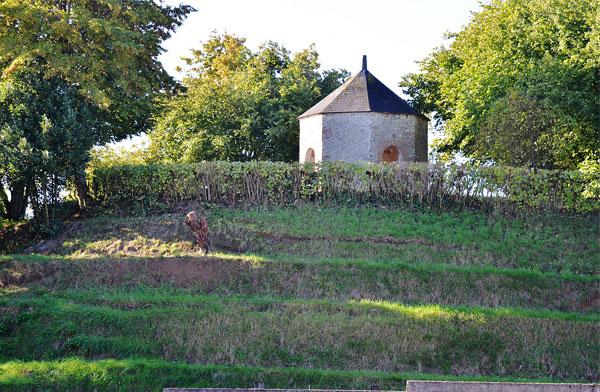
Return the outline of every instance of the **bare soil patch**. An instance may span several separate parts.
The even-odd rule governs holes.
[[[18,271],[10,268],[4,268],[0,274],[0,287],[38,285],[53,287],[64,285],[78,287],[94,285],[121,286],[134,286],[140,284],[155,287],[165,284],[170,284],[176,288],[187,288],[200,286],[206,290],[213,290],[228,280],[227,276],[237,276],[249,272],[251,262],[243,260],[226,260],[210,257],[195,258],[176,257],[172,258],[148,258],[56,260],[49,262],[34,263],[24,268],[23,264],[19,263]]]
[[[242,272],[232,270],[242,270],[245,263],[229,263],[225,265],[224,261],[214,258],[193,259],[187,258],[162,258],[158,259],[148,259],[142,262],[130,260],[117,262],[113,262],[115,269],[115,273],[112,277],[122,281],[122,276],[128,275],[142,277],[147,281],[145,283],[155,286],[163,284],[171,284],[177,288],[188,288],[196,286],[206,287],[207,289],[212,290],[222,282],[227,274]]]

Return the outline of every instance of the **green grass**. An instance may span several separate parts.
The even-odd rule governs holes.
[[[107,289],[61,291],[50,295],[54,297],[84,304],[98,306],[107,305],[125,309],[145,308],[149,306],[187,306],[191,307],[202,306],[213,309],[222,308],[221,304],[242,305],[247,304],[260,308],[269,307],[276,308],[288,305],[294,307],[313,307],[327,311],[342,312],[346,311],[353,314],[366,313],[370,314],[393,315],[399,314],[420,319],[437,318],[445,320],[453,318],[479,320],[486,318],[492,319],[505,316],[586,322],[600,322],[600,314],[586,314],[517,308],[489,308],[460,306],[456,307],[435,305],[406,305],[387,301],[353,300],[345,302],[319,299],[307,300],[265,297],[203,295],[183,290],[174,290],[168,286],[163,286],[156,289],[147,288],[142,286],[131,290]],[[44,294],[39,288],[35,294],[36,298]],[[21,300],[14,301],[14,305],[19,305]]]
[[[219,210],[217,214],[217,231],[220,225],[246,227],[259,233],[274,233],[276,237],[294,236],[315,239],[308,245],[299,249],[296,254],[322,256],[359,257],[364,254],[379,259],[396,259],[416,263],[420,262],[445,263],[460,265],[489,265],[512,268],[525,268],[546,271],[598,274],[600,264],[600,231],[596,220],[588,218],[555,216],[550,217],[526,216],[515,218],[495,217],[471,211],[455,212],[411,212],[368,207],[349,209],[322,208],[276,209],[267,213],[263,209],[239,210]],[[320,249],[318,239],[326,239],[324,249]],[[344,243],[349,239],[359,240],[355,243]]]
[[[414,265],[400,262],[392,263],[360,259],[318,258],[283,256],[273,257],[219,255],[196,258],[190,256],[174,258],[112,257],[75,259],[32,255],[28,256],[0,257],[0,281],[5,284],[36,285],[54,289],[109,287],[135,287],[139,285],[153,286],[169,284],[176,288],[187,288],[194,292],[227,295],[254,295],[292,298],[349,300],[354,299],[385,300],[410,304],[431,303],[454,306],[517,307],[554,310],[566,312],[597,313],[600,308],[587,300],[600,288],[600,278],[573,274],[540,273],[536,271],[487,267],[464,267],[430,264]]]
[[[420,372],[459,375],[496,375],[518,377],[539,377],[541,372],[555,379],[593,380],[597,371],[594,359],[600,350],[600,335],[597,328],[599,316],[514,309],[455,308],[435,306],[410,306],[387,302],[359,301],[290,300],[256,297],[249,298],[191,295],[181,292],[172,293],[167,288],[145,289],[116,291],[111,290],[65,291],[55,294],[35,293],[1,301],[3,308],[8,310],[3,320],[2,359],[46,360],[75,355],[91,358],[151,358],[173,360],[184,359],[193,363],[348,370],[382,370],[386,372]]]
[[[375,383],[382,389],[402,389],[407,378],[426,379],[531,380],[597,382],[600,378],[597,364],[600,360],[600,275],[600,229],[594,217],[484,215],[474,211],[448,212],[392,210],[372,207],[342,208],[297,207],[199,210],[199,215],[207,217],[216,254],[201,257],[193,246],[193,237],[183,222],[188,205],[181,213],[142,217],[102,217],[85,220],[80,231],[66,239],[55,255],[0,255],[0,362],[0,390],[158,390],[163,386],[247,387],[260,378],[271,388],[366,388]]]
[[[214,365],[205,365],[165,362],[161,360],[147,360],[137,359],[88,361],[77,358],[69,358],[58,361],[33,361],[29,362],[11,361],[0,365],[0,388],[4,391],[82,391],[160,391],[164,388],[185,385],[189,387],[206,388],[250,388],[255,380],[263,380],[267,388],[328,389],[368,389],[375,385],[384,390],[398,390],[406,388],[406,380],[447,380],[499,382],[504,381],[539,382],[553,382],[549,379],[519,379],[500,377],[480,377],[414,374],[410,373],[357,372],[290,368],[233,367]]]
[[[209,218],[211,231],[217,247],[237,252],[248,252],[262,254],[319,257],[363,258],[391,262],[446,264],[461,266],[473,265],[528,269],[537,271],[595,275],[600,271],[600,230],[595,218],[552,216],[551,217],[523,216],[511,219],[503,216],[491,216],[472,211],[458,212],[411,212],[370,207],[339,209],[302,207],[269,209],[259,208],[202,211]],[[64,252],[82,254],[140,254],[140,249],[144,249],[144,255],[186,255],[193,251],[186,245],[188,230],[183,223],[183,216],[170,215],[153,218],[131,218],[120,220],[105,218],[92,220],[80,235],[68,241]],[[114,233],[118,233],[119,241],[115,241]]]
[[[13,226],[27,222],[24,220],[19,220],[15,221],[13,220],[7,219],[0,217],[0,229],[2,229],[9,226]]]

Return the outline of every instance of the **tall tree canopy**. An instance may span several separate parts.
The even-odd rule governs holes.
[[[0,204],[5,215],[12,219],[20,219],[29,200],[35,206],[41,200],[56,199],[58,186],[68,180],[82,176],[92,145],[122,138],[147,130],[156,107],[156,97],[174,91],[179,85],[164,70],[157,57],[163,51],[161,44],[193,9],[184,5],[170,7],[151,0],[0,0]],[[10,200],[4,190],[10,190]]]
[[[206,160],[233,160],[238,161],[261,160],[293,161],[298,159],[299,127],[297,117],[340,85],[350,75],[344,70],[332,70],[319,72],[318,54],[313,47],[293,55],[278,43],[267,42],[254,52],[245,46],[245,39],[228,34],[214,34],[200,49],[192,51],[192,57],[186,59],[187,75],[183,82],[187,88],[186,92],[175,97],[166,104],[166,109],[157,119],[157,126],[150,134],[150,154],[154,160],[165,162],[190,162]]]
[[[89,159],[89,150],[99,141],[108,141],[110,130],[108,124],[98,119],[102,117],[100,108],[78,93],[77,88],[70,86],[60,77],[43,78],[39,69],[33,67],[28,70],[18,70],[9,80],[0,82],[0,173],[6,181],[12,196],[10,201],[4,196],[5,211],[10,218],[17,219],[23,216],[27,201],[31,203],[35,212],[44,214],[48,223],[48,204],[54,204],[58,199],[60,186],[64,185],[65,179],[71,179],[77,176]]]
[[[78,88],[79,93],[102,106],[112,127],[112,137],[118,139],[144,131],[149,127],[148,119],[154,106],[153,98],[160,92],[174,89],[178,85],[163,68],[157,57],[163,52],[162,43],[193,9],[189,6],[183,5],[172,7],[150,0],[0,0],[0,72],[3,78],[7,78],[16,70],[29,67],[34,62],[41,65],[45,78],[60,77],[70,85]]]
[[[438,127],[444,131],[444,137],[435,144],[439,153],[463,152],[468,158],[516,166],[543,168],[575,169],[584,162],[597,161],[600,157],[600,9],[598,0],[492,0],[473,16],[469,24],[460,33],[447,35],[450,44],[438,48],[420,63],[420,73],[406,75],[400,85],[412,98],[412,102],[420,111],[432,113]]]

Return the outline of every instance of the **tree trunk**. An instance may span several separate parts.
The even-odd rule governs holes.
[[[9,205],[10,205],[8,198],[8,196],[4,187],[0,187],[0,217],[4,218],[8,218]]]
[[[187,214],[185,222],[194,234],[198,246],[205,254],[209,254],[211,250],[211,244],[208,238],[208,230],[207,221],[205,217],[199,219],[195,211],[191,211],[191,212]]]
[[[8,219],[13,220],[18,220],[24,217],[27,204],[27,199],[25,191],[25,183],[22,181],[18,181],[11,184],[10,189],[11,195],[11,199],[8,205]]]
[[[88,204],[89,194],[89,190],[85,176],[86,175],[77,175],[73,180],[74,184],[76,188],[77,195],[80,209],[82,210],[88,207],[89,203]]]

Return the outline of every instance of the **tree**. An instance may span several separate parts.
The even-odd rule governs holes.
[[[3,154],[6,165],[0,168],[3,186],[11,190],[10,202],[2,189],[0,201],[10,206],[12,218],[21,217],[28,197],[37,198],[37,190],[27,188],[23,181],[42,164],[48,164],[37,159],[22,159],[28,152],[38,157],[45,151],[52,151],[36,141],[37,135],[30,141],[26,135],[35,136],[45,127],[76,126],[74,122],[35,123],[41,119],[33,113],[26,114],[20,113],[18,118],[11,118],[11,106],[23,105],[25,101],[35,102],[46,110],[43,96],[33,97],[27,91],[48,93],[50,97],[61,91],[67,91],[74,108],[84,106],[95,113],[94,131],[86,132],[85,138],[98,136],[91,145],[109,140],[117,140],[150,128],[158,96],[175,91],[179,86],[165,71],[156,57],[163,51],[161,44],[193,9],[185,5],[170,7],[151,0],[87,0],[69,1],[47,0],[0,0],[0,67],[3,89],[12,92],[4,96],[4,121],[0,124],[6,144]],[[78,145],[83,154],[65,154],[75,160],[68,163],[75,169],[55,175],[70,175],[79,186],[81,203],[85,200],[85,183],[81,181],[90,144],[86,138],[86,142]],[[50,144],[60,144],[60,140],[46,141]],[[73,129],[63,129],[66,134],[73,134]],[[69,110],[65,101],[60,110]],[[61,134],[44,131],[46,136]],[[53,93],[49,92],[50,87],[58,89]],[[50,117],[50,111],[41,111]],[[27,115],[31,121],[22,121]],[[102,128],[101,134],[95,132]]]
[[[110,137],[110,127],[102,119],[101,109],[91,101],[78,93],[77,88],[68,85],[63,79],[56,77],[45,79],[37,67],[32,67],[28,70],[15,71],[11,78],[0,81],[0,168],[0,179],[9,185],[11,194],[11,201],[6,196],[4,201],[8,219],[19,219],[24,215],[27,199],[31,202],[35,212],[44,216],[47,226],[50,218],[49,206],[57,202],[60,186],[64,185],[66,179],[75,177],[89,159],[89,149],[98,142],[106,142]]]
[[[549,108],[542,105],[533,97],[526,94],[510,91],[506,97],[501,98],[492,104],[477,138],[473,144],[475,151],[485,151],[486,156],[496,162],[501,162],[509,166],[550,169],[555,169],[555,162],[568,162],[570,159],[562,145],[564,141],[561,136],[554,133],[559,129],[570,125],[560,123],[563,119],[559,114]],[[560,145],[555,145],[558,141]]]
[[[183,82],[188,89],[166,103],[165,110],[157,119],[157,126],[150,134],[150,154],[155,161],[170,162],[190,162],[206,160],[233,160],[237,161],[260,160],[293,161],[298,159],[299,127],[297,117],[340,85],[350,75],[344,70],[319,71],[318,55],[313,46],[293,56],[282,46],[273,42],[266,42],[255,54],[245,46],[245,39],[227,34],[215,34],[198,50],[192,50],[192,58],[187,58],[187,76]]]
[[[444,136],[435,146],[441,154],[460,152],[477,161],[545,168],[576,169],[583,161],[598,159],[600,147],[600,111],[598,106],[600,93],[600,9],[598,0],[493,0],[478,13],[474,14],[470,22],[460,33],[447,35],[450,43],[437,49],[420,63],[420,73],[406,75],[400,85],[412,98],[412,102],[420,111],[433,113],[436,126],[444,131]]]

